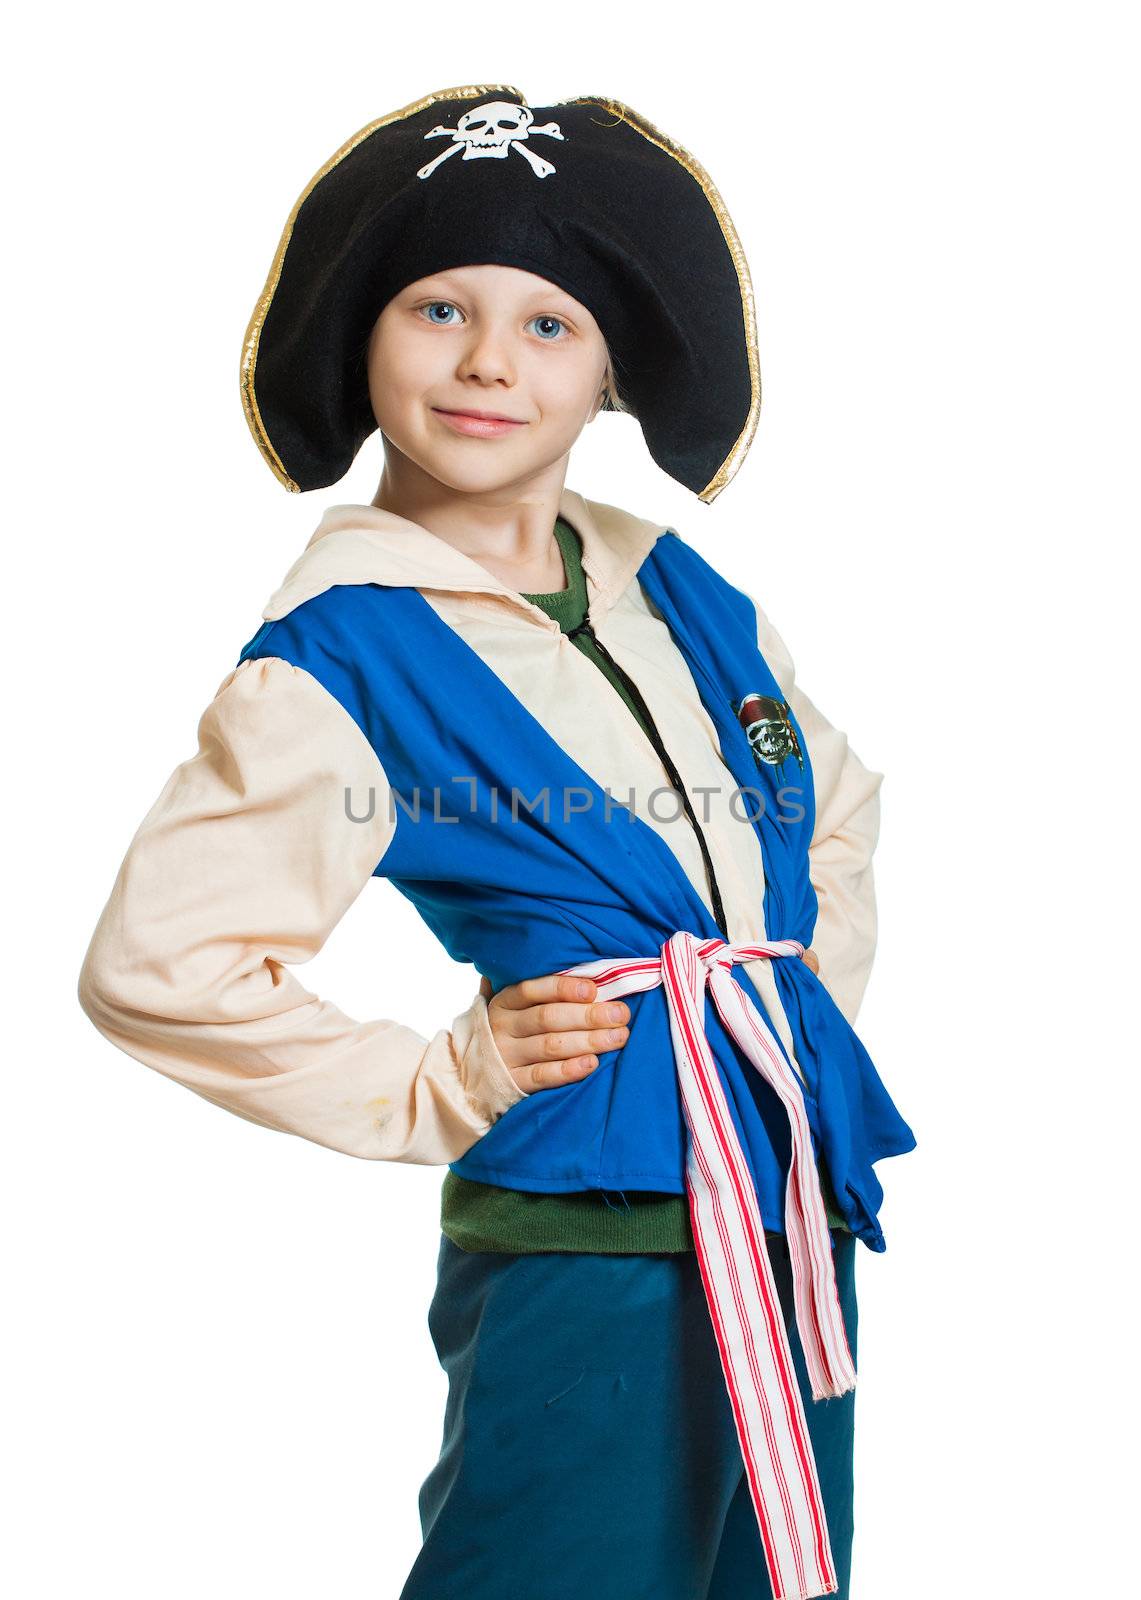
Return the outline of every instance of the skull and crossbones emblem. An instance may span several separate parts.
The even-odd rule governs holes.
[[[732,703],[734,711],[746,733],[758,766],[762,765],[779,766],[791,756],[795,757],[801,770],[805,767],[803,756],[795,728],[792,722],[787,700],[778,701],[770,697],[753,692]]]
[[[553,165],[528,147],[526,142],[531,134],[542,134],[561,140],[566,139],[555,121],[535,127],[532,111],[527,106],[497,101],[485,103],[464,113],[454,129],[437,125],[424,135],[425,140],[448,135],[454,142],[430,162],[418,170],[417,176],[425,180],[446,160],[460,151],[464,161],[483,158],[505,159],[513,148],[527,160],[536,176],[544,179],[556,170]]]

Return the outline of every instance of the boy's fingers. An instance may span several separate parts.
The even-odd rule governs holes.
[[[597,986],[591,980],[558,973],[539,976],[502,989],[495,997],[501,1052],[508,1056],[539,1054],[545,1058],[508,1066],[513,1078],[526,1092],[555,1087],[586,1076],[595,1069],[601,1054],[620,1049],[628,1037],[629,1008],[622,1002],[596,1002]]]
[[[507,1009],[517,1010],[554,1000],[581,1003],[592,1000],[598,991],[593,981],[565,974],[547,974],[523,980],[500,991],[499,998]]]
[[[512,1069],[512,1074],[521,1087],[529,1091],[558,1086],[571,1080],[587,1076],[597,1064],[597,1055],[591,1051],[559,1061],[530,1063],[524,1067]]]
[[[584,1055],[604,1053],[622,1048],[629,1036],[629,1028],[620,1025],[592,1030],[569,1030],[544,1032],[523,1038],[519,1036],[516,1053],[545,1062],[552,1062]]]
[[[606,1030],[625,1027],[630,1021],[630,1009],[623,1001],[597,1002],[590,1004],[547,1001],[511,1013],[503,1019],[507,1030],[518,1039],[531,1039],[540,1035],[564,1035],[585,1030]]]

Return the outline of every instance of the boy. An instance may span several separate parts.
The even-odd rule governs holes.
[[[402,1596],[710,1596],[846,1592],[850,1547],[855,1237],[882,1251],[874,1160],[915,1146],[851,1026],[875,945],[871,871],[880,786],[795,685],[791,660],[762,611],[670,530],[566,489],[568,450],[599,409],[629,408],[662,467],[709,504],[737,470],[757,423],[759,384],[747,268],[722,201],[698,163],[624,105],[587,99],[536,110],[505,85],[444,91],[369,125],[325,164],[292,211],[246,339],[242,378],[247,420],[267,462],[292,490],[334,483],[379,425],[386,467],[372,505],[331,507],[202,719],[199,755],[176,771],[133,841],[85,963],[80,997],[96,1025],[125,1050],[240,1114],[364,1157],[449,1164],[432,1335],[451,1382],[443,1452],[420,1495],[425,1544]],[[303,990],[283,964],[316,952],[370,875],[385,876],[412,901],[449,952],[483,974],[473,1006],[428,1042],[392,1021],[359,1024]]]

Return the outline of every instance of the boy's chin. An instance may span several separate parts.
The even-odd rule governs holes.
[[[444,489],[455,495],[483,495],[492,494],[517,484],[529,475],[525,472],[509,472],[502,468],[478,472],[450,472],[441,467],[431,474]]]
[[[417,460],[421,470],[454,493],[486,493],[525,481],[546,471],[552,463],[545,457],[539,459],[529,452],[498,452],[488,449],[482,460],[478,448],[461,451],[428,451]],[[485,448],[489,441],[479,441]]]

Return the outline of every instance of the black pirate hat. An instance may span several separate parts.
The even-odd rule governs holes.
[[[241,373],[243,404],[252,435],[279,480],[293,492],[329,486],[343,476],[376,424],[367,387],[367,337],[385,304],[408,283],[443,269],[486,263],[514,266],[546,278],[588,307],[611,348],[621,402],[638,418],[651,456],[665,471],[709,504],[734,475],[752,441],[761,402],[751,282],[737,232],[711,179],[696,160],[627,105],[594,95],[534,108],[511,86],[491,84],[441,90],[368,124],[336,151],[305,188],[286,222],[269,275],[246,332]]]

